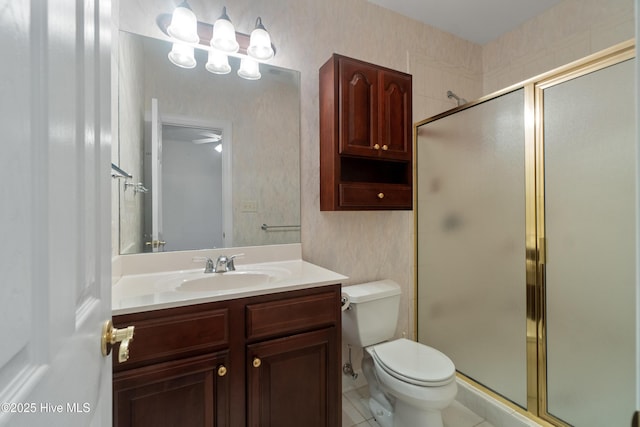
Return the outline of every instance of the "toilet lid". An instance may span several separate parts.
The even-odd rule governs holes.
[[[397,378],[416,385],[435,386],[447,384],[452,380],[455,374],[455,367],[452,361],[444,354],[437,350],[422,344],[406,339],[400,339],[373,346],[373,356],[385,371]]]

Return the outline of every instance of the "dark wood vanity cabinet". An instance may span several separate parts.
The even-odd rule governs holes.
[[[247,425],[254,427],[324,427],[337,426],[341,424],[340,387],[340,287],[333,291],[298,295],[280,300],[262,301],[246,305],[246,330],[248,341],[247,352],[248,420]]]
[[[412,209],[412,75],[335,54],[320,68],[320,171],[321,177],[320,202],[322,210]]]
[[[120,364],[114,356],[113,395],[113,426],[227,426],[230,418],[230,382],[228,372],[233,363],[230,359],[231,339],[231,308],[224,304],[214,303],[114,316],[113,320],[115,327],[135,326],[135,335],[130,344],[130,359]]]
[[[120,364],[114,357],[113,400],[114,426],[141,426],[292,427],[305,426],[332,427],[341,423],[340,366],[340,284],[324,287],[116,316],[113,320],[116,327],[135,325],[135,335],[130,344],[130,359]]]
[[[328,367],[334,364],[336,340],[331,327],[316,331],[299,334],[289,337],[265,341],[249,346],[247,356],[250,365],[248,375],[248,425],[264,427],[298,426],[315,427],[336,426],[337,414],[335,412],[338,408],[330,402],[329,390],[335,389],[336,375],[328,371]]]
[[[114,376],[113,386],[114,426],[229,426],[229,381],[219,373],[228,363],[228,355],[223,353],[179,360],[121,372]]]

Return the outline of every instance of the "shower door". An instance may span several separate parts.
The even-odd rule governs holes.
[[[633,43],[626,43],[504,91],[416,124],[417,324],[418,340],[449,355],[464,378],[485,388],[514,408],[559,426],[594,427],[628,427],[635,405],[636,218],[637,166]]]
[[[636,174],[634,84],[634,61],[628,60],[570,80],[564,77],[539,84],[536,93],[544,119],[539,123],[540,133],[539,174],[544,180],[540,196],[545,202],[539,217],[538,230],[545,249],[542,284],[546,305],[544,321],[546,368],[546,412],[553,417],[578,427],[628,426],[635,402],[635,206]]]
[[[526,336],[525,259],[525,167],[524,90],[520,89],[449,116],[436,119],[417,129],[418,236],[417,240],[419,341],[433,346],[451,357],[457,369],[521,406],[526,407]]]

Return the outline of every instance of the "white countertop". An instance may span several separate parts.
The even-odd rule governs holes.
[[[347,277],[305,261],[301,259],[289,260],[242,265],[236,262],[236,267],[239,272],[264,271],[275,272],[275,277],[267,283],[224,289],[212,289],[205,291],[188,291],[180,290],[175,284],[185,277],[203,277],[203,269],[182,270],[155,272],[136,274],[124,274],[118,278],[112,288],[112,314],[116,315],[160,309],[267,294],[328,285],[343,283]],[[227,274],[225,273],[208,273],[212,274]]]

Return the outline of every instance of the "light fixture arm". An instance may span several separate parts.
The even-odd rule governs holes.
[[[263,24],[261,19],[262,18],[258,16],[256,20],[255,28],[257,29],[261,29],[266,31],[266,29]]]
[[[188,3],[187,0],[183,0],[177,7],[182,7],[192,11],[192,9]]]
[[[231,22],[231,20],[227,14],[226,6],[223,6],[223,10],[222,13],[218,19],[223,19],[228,21]]]

